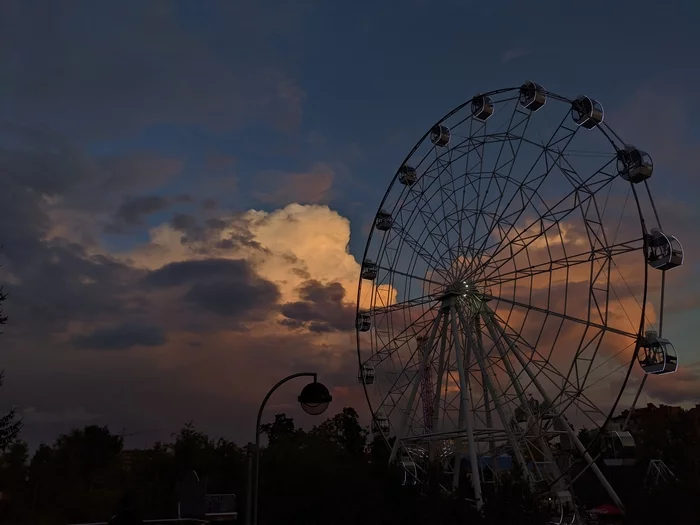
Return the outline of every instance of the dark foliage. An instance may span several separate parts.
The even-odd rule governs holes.
[[[546,523],[548,516],[540,501],[529,485],[523,479],[521,471],[515,467],[513,471],[501,474],[498,489],[491,494],[487,499],[484,506],[484,515],[490,524],[509,525],[516,523],[525,525]]]
[[[7,413],[0,417],[0,453],[6,451],[17,438],[22,428],[22,422],[17,417],[16,410],[12,409]],[[4,314],[3,309],[3,304],[7,297],[2,287],[0,287],[0,325],[6,324],[8,319]],[[0,388],[2,385],[4,372],[0,370]]]
[[[497,485],[484,485],[485,506],[479,516],[470,504],[469,483],[462,483],[459,494],[447,495],[437,481],[445,474],[436,469],[418,486],[402,486],[400,468],[387,468],[389,448],[379,440],[370,442],[354,408],[347,408],[308,431],[296,428],[293,420],[280,413],[262,428],[269,442],[261,452],[259,524],[388,525],[398,524],[449,525],[466,523],[475,525],[546,524],[546,515],[538,498],[517,472],[502,475]],[[104,427],[90,426],[60,436],[52,446],[42,445],[30,459],[25,443],[14,440],[0,457],[0,523],[70,523],[105,521],[118,509],[128,507],[129,513],[148,519],[177,517],[178,483],[188,471],[195,470],[206,481],[208,493],[236,493],[241,521],[244,517],[248,460],[246,450],[226,440],[213,441],[190,422],[168,444],[156,443],[151,449],[124,451],[122,440]],[[692,463],[698,448],[678,449],[673,433],[650,430],[649,438],[640,441],[640,456],[665,457],[676,471],[680,481],[645,490],[642,484],[647,463],[641,462],[637,470],[605,472],[620,489],[634,523],[684,523],[684,517],[697,516],[699,496],[697,473],[691,468],[681,469],[683,462]],[[587,489],[598,485],[584,475],[576,485],[576,497],[588,507],[606,503],[605,495]],[[680,422],[674,428],[691,445],[692,424]]]

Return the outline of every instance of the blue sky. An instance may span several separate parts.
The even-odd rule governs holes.
[[[176,212],[209,220],[221,212],[243,213],[253,209],[273,212],[293,202],[325,204],[350,222],[349,252],[359,261],[372,217],[396,169],[417,140],[446,113],[478,92],[517,86],[530,79],[562,95],[589,94],[604,103],[608,123],[627,140],[649,151],[658,165],[652,190],[666,209],[680,210],[673,228],[682,238],[689,258],[682,278],[690,280],[666,321],[688,348],[698,312],[697,267],[692,255],[700,255],[693,234],[699,211],[698,170],[700,104],[695,93],[700,73],[694,62],[700,51],[698,2],[586,2],[425,1],[340,3],[302,0],[295,2],[126,2],[114,3],[18,1],[5,3],[0,29],[0,114],[5,152],[26,149],[42,160],[21,171],[10,156],[2,165],[1,180],[61,199],[47,214],[52,225],[87,254],[133,254],[149,240],[149,230],[170,221]],[[8,335],[5,347],[7,383],[0,401],[34,409],[33,439],[50,439],[56,428],[44,424],[81,410],[105,424],[141,426],[146,417],[110,403],[85,402],[53,374],[37,372],[31,364],[50,347],[61,354],[59,368],[77,362],[97,378],[109,368],[99,357],[81,358],[59,348],[72,333],[107,323],[107,319],[72,321],[50,333],[51,344],[33,334]],[[105,224],[116,224],[122,204],[149,195],[167,200],[117,233],[105,231]],[[13,260],[12,244],[43,239],[37,257],[50,257],[44,226],[10,235],[4,242],[8,269],[22,282],[20,260]],[[215,392],[200,385],[186,387],[193,399],[217,405],[204,424],[214,432],[234,432],[237,423],[217,423],[230,397],[217,402]],[[147,377],[159,368],[137,351],[135,356],[109,357]],[[113,159],[134,159],[130,174],[106,184],[93,182],[117,173]],[[361,403],[351,373],[348,381],[337,380],[347,403]],[[0,211],[2,228],[12,228],[31,213],[27,207],[20,216]],[[22,182],[31,175],[60,187],[52,192]],[[241,398],[238,417],[243,421],[254,411],[254,401]],[[168,414],[159,425],[177,428],[179,414]],[[202,209],[205,199],[216,199],[218,212]],[[158,385],[161,399],[168,399],[174,386]],[[683,390],[687,402],[697,401],[700,391]],[[58,169],[64,155],[73,160],[70,168]],[[53,385],[42,395],[40,386],[50,377]],[[38,311],[34,297],[23,306]],[[143,167],[143,155],[155,160]],[[12,302],[6,309],[12,320]]]

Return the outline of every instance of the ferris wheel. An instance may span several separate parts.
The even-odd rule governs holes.
[[[586,95],[569,100],[529,81],[521,86],[476,95],[436,123],[410,152],[391,181],[374,220],[363,257],[357,301],[358,380],[363,384],[372,416],[372,431],[392,444],[390,462],[400,461],[406,484],[420,483],[431,465],[442,465],[447,485],[456,488],[460,481],[469,478],[475,504],[480,508],[484,486],[516,465],[532,485],[546,488],[561,504],[571,500],[573,464],[589,467],[615,503],[622,505],[603,471],[578,436],[579,428],[597,429],[605,467],[633,464],[634,440],[624,428],[611,429],[612,413],[634,406],[647,376],[674,373],[678,365],[675,347],[662,336],[665,272],[683,264],[683,249],[678,239],[663,229],[648,183],[654,169],[650,154],[622,140],[604,121],[603,105]]]

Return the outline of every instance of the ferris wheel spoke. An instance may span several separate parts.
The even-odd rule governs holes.
[[[639,238],[605,247],[590,250],[548,261],[501,273],[492,278],[479,276],[478,281],[483,281],[486,286],[498,284],[503,284],[555,271],[593,262],[616,257],[643,249],[643,239]],[[492,269],[496,271],[512,260],[510,256],[495,261]]]
[[[469,326],[464,318],[464,314],[458,310],[462,323],[474,349],[475,354],[475,358],[481,370],[486,394],[487,391],[494,403],[496,411],[506,433],[509,444],[521,469],[521,474],[527,478],[528,468],[513,432],[508,423],[509,419],[501,403],[501,399],[491,380],[485,360],[483,346],[480,335],[481,329],[474,330],[478,335],[476,340],[471,341]],[[488,428],[491,428],[490,414],[487,408],[487,412]],[[491,442],[490,449],[495,448]]]
[[[455,178],[452,169],[452,156],[453,150],[450,148],[450,162],[443,168],[442,172],[446,174],[450,179],[443,184],[440,184],[440,188],[442,215],[441,225],[445,223],[445,229],[442,233],[450,257],[449,261],[456,260],[456,254],[454,248],[459,244],[450,242],[450,232],[459,226],[459,221],[454,221],[450,227],[450,217],[459,213],[460,207],[455,196],[456,192]],[[448,203],[452,206],[452,212],[445,208]]]
[[[411,390],[407,402],[407,408],[403,415],[397,438],[391,451],[390,462],[395,459],[401,444],[401,440],[406,436],[408,421],[413,408],[414,401],[420,385],[421,373],[429,360],[436,334],[443,316],[439,315],[436,317],[429,337],[427,349],[423,354],[421,362],[421,366],[416,373],[413,380]]]
[[[469,407],[469,395],[468,376],[465,371],[464,357],[461,346],[461,339],[462,335],[458,329],[457,309],[452,303],[449,308],[449,313],[451,320],[453,336],[459,374],[461,398],[460,414],[464,419],[466,425],[469,456],[472,472],[476,473],[479,472],[479,468],[475,443],[474,438],[474,425],[473,414]],[[479,475],[476,475],[472,477],[472,487],[474,491],[474,496],[478,506],[480,506],[481,498],[481,483]],[[455,470],[457,470],[459,464],[455,464]]]
[[[510,141],[515,131],[519,128],[523,128],[523,135],[527,128],[532,113],[522,111],[516,104],[508,122],[508,130],[505,135],[504,140],[501,141],[499,151],[495,160],[494,167],[490,177],[480,206],[478,206],[480,211],[475,220],[476,225],[478,225],[480,216],[481,218],[486,210],[486,204],[491,188],[493,181],[496,180],[496,175],[500,165],[499,163],[505,149],[506,141],[510,146]],[[468,246],[473,246],[477,228],[473,228],[469,241]],[[483,164],[484,156],[482,151],[480,158],[480,172],[484,173]],[[496,197],[489,205],[496,201],[499,205],[502,198],[502,191]],[[512,158],[510,164],[512,169],[515,158]],[[516,121],[516,116],[521,118]],[[507,160],[504,166],[508,165]],[[514,125],[513,125],[514,122],[518,122]],[[499,183],[496,183],[497,188]],[[486,220],[484,224],[486,227]]]
[[[556,226],[559,229],[560,222],[589,201],[594,198],[595,193],[588,193],[586,197],[581,198],[577,197],[578,191],[584,188],[588,182],[594,178],[599,173],[603,173],[598,171],[583,183],[570,192],[556,203],[548,208],[537,220],[526,227],[522,232],[527,232],[535,223],[539,224],[541,229],[538,235],[531,236],[526,239],[522,239],[522,233],[518,234],[515,238],[506,243],[507,236],[502,237],[492,248],[493,252],[490,258],[494,258],[502,252],[506,246],[514,244],[520,248],[511,255],[515,257],[543,236],[546,238],[547,233]],[[565,203],[573,197],[576,205],[558,210],[559,206]],[[604,183],[609,185],[614,179],[614,177],[610,176]],[[545,221],[550,223],[545,227]]]
[[[567,128],[564,124],[566,120],[566,115],[562,120],[558,128],[552,134],[547,144],[543,146],[541,151],[532,166],[523,179],[501,213],[497,213],[500,209],[500,199],[495,211],[502,221],[505,212],[519,195],[524,202],[519,212],[514,219],[508,221],[510,227],[507,232],[505,237],[506,239],[519,219],[554,167],[546,167],[544,174],[539,174],[531,178],[531,176],[548,149],[554,147],[562,141],[564,144],[564,151],[573,138],[578,128],[574,129]],[[493,220],[488,230],[488,234],[487,239],[494,233],[498,221]],[[533,189],[528,185],[536,182],[537,186]],[[483,251],[487,240],[485,240],[479,251]],[[560,135],[560,130],[565,130],[567,133]],[[511,165],[511,172],[514,165],[514,161]],[[526,187],[529,191],[527,192],[523,191]]]
[[[545,358],[538,352],[534,346],[530,346],[527,342],[523,341],[516,331],[501,319],[496,312],[488,309],[487,314],[490,318],[490,325],[497,327],[493,331],[500,335],[494,337],[500,337],[499,343],[503,344],[505,342],[509,347],[513,345],[519,346],[524,344],[533,354],[528,360],[527,365],[527,373],[531,375],[530,366],[536,364],[541,366],[537,374],[532,375],[532,381],[525,387],[528,388],[547,367],[557,378],[562,380],[562,388],[560,392],[552,401],[552,407],[561,407],[565,401],[558,401],[569,395],[566,386],[571,387],[577,396],[583,395],[580,385],[576,385],[570,381],[569,377],[562,374],[555,369],[548,366],[550,361]],[[543,374],[552,384],[556,386],[558,382]],[[526,371],[524,366],[515,380],[519,380],[521,374]],[[542,361],[535,360],[533,355],[539,355]],[[509,329],[515,338],[507,334],[505,329]],[[572,403],[568,403],[565,409]]]
[[[464,175],[465,183],[462,189],[462,215],[459,220],[460,233],[457,240],[458,244],[458,249],[464,255],[468,255],[465,248],[474,244],[474,236],[478,228],[479,219],[483,211],[484,206],[479,206],[479,199],[482,194],[481,189],[482,184],[485,173],[484,163],[485,155],[485,148],[488,142],[487,140],[481,139],[480,144],[480,148],[473,148],[479,158],[476,164],[478,170],[470,167],[469,160],[467,156],[466,165],[466,170]],[[465,202],[466,198],[466,189],[471,186],[474,195],[469,202],[469,206],[473,204],[477,207],[473,209],[471,214],[464,214],[468,209]],[[462,232],[462,224],[466,219],[471,230],[469,242],[465,244]],[[510,126],[517,112],[514,111],[508,124]],[[482,127],[484,135],[486,134],[487,123],[485,122]],[[507,131],[501,138],[501,142],[509,137]],[[460,271],[466,266],[466,261],[462,261]],[[484,198],[484,202],[489,189],[488,186]],[[489,178],[489,188],[491,180]],[[477,187],[474,186],[478,183]]]
[[[614,490],[593,460],[586,448],[581,442],[573,429],[559,412],[555,412],[555,416],[577,449],[608,493],[608,494],[618,506],[622,506],[622,503]],[[520,363],[532,380],[547,406],[553,406],[554,404],[550,398],[546,390],[541,386],[532,373],[516,345],[512,345],[506,337],[509,346],[512,353]]]
[[[534,433],[534,440],[531,444],[535,446],[544,457],[548,459],[549,468],[553,471],[553,477],[558,477],[558,468],[554,462],[552,452],[543,435],[540,427],[541,421],[536,413],[531,410],[530,403],[525,396],[525,390],[529,385],[524,387],[520,386],[520,379],[521,375],[524,370],[517,374],[514,371],[506,350],[503,346],[503,341],[506,336],[503,328],[499,328],[498,334],[493,325],[497,323],[492,319],[485,318],[485,323],[495,344],[499,351],[507,373],[510,377],[510,381],[515,389],[519,403],[518,409],[525,412],[528,423],[524,434]],[[543,366],[537,374],[531,375],[531,383],[533,383],[544,370]],[[535,362],[531,357],[527,363],[528,367]],[[509,425],[511,421],[503,421],[504,425]]]
[[[400,226],[395,226],[396,234],[424,261],[429,268],[433,268],[439,275],[447,270],[440,266],[440,262],[434,258],[434,255],[425,250],[422,243],[417,240],[405,229]],[[391,269],[392,273],[397,273],[409,277],[415,277],[415,276],[399,272],[397,269]]]
[[[466,195],[467,197],[467,182],[469,178],[470,154],[468,150],[465,161],[466,169],[463,176],[465,183],[462,188],[461,197],[461,204],[459,207],[459,214],[457,222],[459,228],[458,241],[458,248],[463,245],[463,225],[465,220],[469,222],[469,226],[473,230],[474,226],[471,222],[469,215],[466,214],[467,208]],[[474,120],[470,120],[469,140],[471,145],[473,145],[473,128]],[[485,136],[486,133],[486,121],[479,126]],[[474,148],[480,158],[482,158],[484,146],[482,142],[481,148],[481,152]],[[478,198],[478,190],[474,192],[475,198]]]
[[[418,210],[418,214],[423,220],[425,227],[423,232],[427,232],[427,237],[423,239],[421,245],[429,238],[437,251],[442,244],[448,251],[450,247],[446,244],[444,232],[442,230],[442,225],[435,217],[435,212],[430,205],[428,199],[424,199],[424,204]],[[438,187],[436,190],[436,194],[442,190]],[[437,234],[433,233],[436,229],[438,230]],[[445,272],[449,270],[444,267]],[[427,207],[427,212],[423,209]],[[428,225],[432,223],[432,227]]]
[[[415,307],[434,303],[437,296],[436,294],[432,294],[426,295],[417,298],[409,299],[388,305],[377,307],[373,307],[366,311],[376,316],[388,314],[394,312],[401,311]]]
[[[389,268],[382,266],[378,266],[377,268],[385,272],[389,275],[399,275],[407,278],[412,280],[419,281],[426,284],[434,285],[440,287],[444,287],[444,281],[440,282],[436,281],[410,273],[401,271],[393,268]],[[423,296],[424,297],[428,297],[431,295]]]
[[[515,343],[524,346],[529,350],[531,354],[528,361],[528,365],[534,365],[537,369],[536,378],[541,374],[549,380],[553,385],[557,386],[560,379],[561,381],[562,391],[559,396],[563,395],[565,389],[568,385],[577,392],[581,392],[582,386],[585,382],[586,378],[582,382],[578,381],[578,374],[576,385],[570,380],[571,368],[567,374],[564,374],[551,365],[550,358],[556,344],[556,339],[550,352],[550,356],[544,357],[537,348],[537,344],[532,345],[522,339],[521,335],[495,312],[489,309],[489,314],[493,320],[497,321],[501,326],[498,332],[504,334],[500,337],[506,337],[506,329],[510,331],[512,335],[507,337],[511,340],[515,337]],[[525,373],[525,370],[521,370],[515,377],[514,381],[519,382],[521,375]],[[574,364],[578,361],[581,350],[579,347],[574,360]],[[501,340],[495,342],[496,345],[503,345]],[[551,373],[557,380],[549,376],[547,372]],[[499,337],[499,336],[492,333],[491,337]],[[501,348],[502,356],[506,351]],[[553,402],[558,402],[556,397]],[[536,355],[539,359],[534,359]],[[524,388],[529,388],[529,384]]]
[[[566,218],[573,212],[595,201],[595,193],[586,190],[597,175],[602,174],[608,177],[594,183],[599,185],[598,191],[613,181],[615,176],[607,174],[602,170],[608,165],[606,164],[586,180],[577,186],[568,194],[555,204],[549,207],[545,204],[546,210],[540,217],[528,225],[511,240],[507,239],[510,233],[505,234],[486,250],[493,251],[493,259],[505,248],[505,241],[509,240],[509,244],[519,245],[521,249],[511,255],[516,256],[542,238],[547,242],[547,235],[551,229],[556,227],[557,231],[561,232],[561,221]],[[569,208],[557,209],[573,197],[574,202]],[[533,226],[538,226],[539,230],[535,229],[536,234],[531,234],[525,237],[525,233],[530,231]],[[587,232],[589,231],[591,221],[584,217]],[[582,199],[580,195],[581,191],[588,196]]]
[[[382,344],[376,353],[373,353],[370,359],[375,363],[380,364],[384,361],[398,355],[399,351],[406,345],[409,338],[408,334],[414,330],[417,323],[424,322],[426,317],[433,312],[437,314],[435,319],[439,318],[440,311],[435,304],[433,307],[425,311],[415,320],[412,325],[407,326],[392,338]],[[436,321],[432,319],[425,324],[429,326]],[[412,361],[415,351],[410,356],[409,361]],[[404,340],[399,346],[395,342]]]
[[[413,224],[418,216],[420,216],[426,228],[429,228],[428,224],[432,223],[432,229],[441,229],[441,222],[435,218],[435,212],[430,204],[432,197],[438,194],[442,194],[443,184],[441,184],[442,175],[449,169],[452,163],[464,156],[468,155],[476,146],[467,148],[466,151],[461,150],[460,146],[468,141],[468,139],[461,144],[457,144],[457,148],[450,148],[445,152],[441,154],[436,154],[436,158],[431,168],[427,169],[421,180],[430,179],[430,183],[421,182],[421,191],[411,191],[415,196],[416,202],[420,201],[424,204],[413,209],[411,225]],[[430,198],[426,197],[428,190],[435,185],[438,185],[433,190]],[[443,157],[448,158],[448,164],[443,164]],[[459,151],[458,155],[453,158],[453,151]],[[423,211],[424,207],[428,207],[428,214]],[[451,181],[454,179],[449,171]],[[417,210],[418,215],[414,215]],[[444,238],[443,234],[440,238]]]
[[[483,295],[488,300],[493,300],[510,304],[526,309],[531,310],[570,321],[580,324],[590,326],[605,331],[631,338],[637,338],[637,335],[632,333],[582,319],[569,315],[538,307],[517,301],[489,295]]]
[[[437,378],[433,403],[432,423],[428,431],[431,432],[440,428],[440,412],[442,389],[443,374],[445,373],[445,368],[448,357],[446,353],[447,343],[447,324],[444,322],[444,327],[440,335],[440,346],[437,371]],[[431,442],[429,453],[429,458],[432,462],[435,458],[436,450],[434,444]]]

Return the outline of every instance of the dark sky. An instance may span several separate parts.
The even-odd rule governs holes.
[[[627,140],[652,152],[656,165],[653,192],[684,242],[688,259],[683,271],[669,275],[667,331],[673,332],[686,366],[672,381],[651,383],[642,401],[700,403],[700,355],[694,337],[700,302],[697,240],[693,237],[700,212],[700,106],[697,98],[700,4],[642,1],[569,3],[565,2],[456,1],[356,2],[289,1],[119,2],[1,0],[0,9],[0,201],[1,281],[10,295],[5,308],[10,320],[0,341],[0,365],[6,372],[0,408],[16,405],[26,420],[25,436],[33,445],[79,424],[98,423],[126,433],[152,431],[131,438],[133,445],[168,437],[189,419],[206,431],[242,442],[251,440],[257,404],[271,384],[288,372],[317,370],[336,397],[335,410],[351,404],[368,416],[356,376],[357,359],[353,324],[359,265],[373,215],[398,165],[425,130],[449,110],[479,92],[519,85],[530,78],[568,97],[586,93],[605,103],[607,121]],[[274,396],[269,412],[284,411],[309,425],[294,402],[302,380]]]

